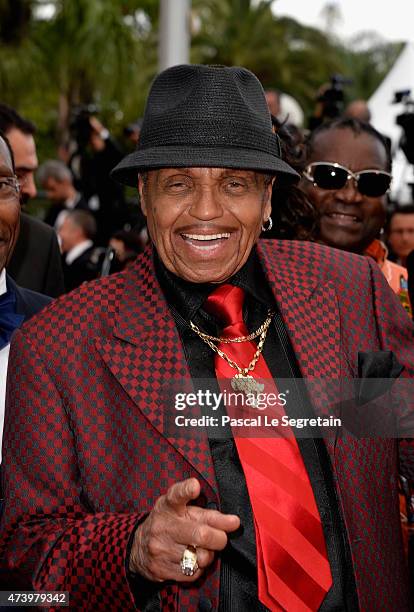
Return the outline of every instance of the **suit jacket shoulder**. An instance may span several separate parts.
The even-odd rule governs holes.
[[[8,274],[7,276],[7,286],[13,290],[16,296],[16,310],[18,314],[23,314],[26,321],[36,314],[51,302],[51,298],[41,294],[18,286]]]
[[[258,251],[268,279],[273,288],[291,335],[296,341],[296,350],[303,352],[303,362],[309,365],[306,355],[311,349],[320,358],[314,372],[307,371],[306,375],[323,375],[321,364],[325,355],[317,352],[322,342],[315,342],[315,333],[319,329],[320,341],[324,338],[331,346],[332,352],[327,371],[332,377],[332,359],[339,350],[356,376],[358,351],[392,351],[398,360],[405,368],[403,376],[414,376],[414,327],[398,298],[392,290],[376,262],[369,257],[362,256],[310,242],[302,241],[267,240],[259,242]]]
[[[123,293],[123,288],[126,281],[124,272],[122,272],[85,283],[67,294],[61,296],[53,301],[48,307],[46,312],[40,313],[36,320],[36,324],[30,323],[24,326],[25,334],[33,339],[37,338],[48,343],[57,343],[57,333],[60,329],[66,334],[70,329],[75,332],[78,339],[87,336],[91,333],[96,336],[106,336],[113,327],[113,320],[118,308],[118,305]]]
[[[379,320],[379,325],[391,329],[395,322],[403,322],[409,332],[405,339],[411,338],[414,329],[399,300],[390,286],[377,263],[371,257],[359,255],[308,241],[266,240],[259,243],[259,253],[263,254],[264,265],[270,277],[282,277],[282,283],[289,284],[297,291],[307,291],[312,292],[318,287],[333,283],[341,311],[355,319],[357,314],[352,315],[352,311],[370,303],[373,308],[373,313]],[[364,309],[358,316],[367,318],[371,313]]]
[[[19,286],[53,297],[61,295],[64,291],[63,275],[60,252],[55,231],[51,227],[39,220],[22,212],[20,220],[20,233],[11,259],[8,266],[8,273]]]
[[[331,279],[345,283],[356,275],[366,277],[369,266],[367,257],[309,241],[287,240],[261,240],[258,249],[262,249],[266,257],[273,258],[277,257],[282,268],[289,268],[297,274],[305,277],[312,269],[312,275],[320,282]]]

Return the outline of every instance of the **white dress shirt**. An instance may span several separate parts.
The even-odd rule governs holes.
[[[70,265],[88,249],[93,246],[93,242],[90,240],[85,240],[75,246],[67,252],[65,259],[66,265]]]
[[[0,350],[0,463],[1,461],[1,445],[3,430],[4,418],[5,402],[5,398],[6,384],[8,360],[9,356],[10,344],[8,344]],[[7,292],[6,279],[6,272],[4,268],[0,274],[0,296]]]

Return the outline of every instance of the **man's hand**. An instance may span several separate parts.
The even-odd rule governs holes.
[[[91,146],[94,151],[101,151],[105,148],[106,144],[106,139],[110,133],[96,117],[92,116],[89,119],[89,123],[91,127],[91,132],[89,141]]]
[[[130,570],[141,575],[150,580],[158,582],[169,580],[192,582],[198,579],[205,568],[213,562],[215,552],[224,549],[227,543],[227,533],[237,530],[241,522],[236,515],[227,515],[215,510],[208,510],[192,505],[186,505],[191,501],[197,499],[200,494],[200,484],[194,477],[172,485],[166,494],[160,497],[147,518],[136,531],[130,557]],[[197,546],[197,560],[199,568],[192,577],[187,577],[182,573],[180,564],[184,550],[189,545]]]

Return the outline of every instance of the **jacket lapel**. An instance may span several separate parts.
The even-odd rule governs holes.
[[[304,377],[324,377],[337,378],[341,377],[340,364],[340,342],[339,311],[334,283],[329,279],[321,277],[320,267],[313,251],[307,248],[307,242],[291,241],[269,241],[260,241],[258,249],[259,257],[280,309],[302,372]]]
[[[178,437],[178,429],[174,424],[174,416],[178,415],[173,406],[173,393],[192,391],[191,378],[175,323],[156,278],[152,260],[152,251],[149,247],[140,258],[138,264],[125,274],[125,282],[120,300],[119,309],[112,332],[107,338],[98,337],[95,341],[96,346],[107,366],[129,396],[153,426],[193,467],[209,484],[216,491],[215,475],[207,436],[203,428],[193,437]],[[196,417],[200,415],[195,408],[191,416],[186,410],[186,416]]]
[[[322,277],[318,251],[309,248],[309,243],[296,241],[278,241],[266,240],[259,243],[258,254],[279,307],[303,377],[312,380],[307,385],[316,413],[322,415],[336,415],[340,409],[338,402],[340,395],[341,364],[340,357],[340,321],[338,303],[334,284],[330,279]]]

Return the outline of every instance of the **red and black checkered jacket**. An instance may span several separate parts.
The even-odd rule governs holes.
[[[151,255],[147,250],[130,270],[86,285],[56,301],[15,334],[11,349],[7,406],[4,436],[4,472],[5,502],[0,545],[1,568],[20,578],[18,583],[39,590],[69,590],[72,610],[135,610],[125,568],[127,544],[138,521],[150,511],[156,499],[176,482],[194,475],[200,480],[205,500],[220,504],[207,437],[194,440],[164,435],[162,425],[163,412],[170,410],[162,391],[165,380],[190,378],[179,335],[154,273]],[[374,261],[307,242],[269,241],[258,246],[259,256],[280,309],[302,373],[305,377],[357,377],[358,351],[393,350],[408,376],[414,372],[414,329]],[[396,439],[357,439],[345,433],[327,445],[350,545],[361,610],[409,610],[409,601],[400,530],[397,483],[397,469],[414,478],[414,446],[405,441],[399,467]],[[185,587],[170,585],[160,590],[162,610],[197,610],[201,598],[217,610],[220,572],[218,559],[197,584]]]

